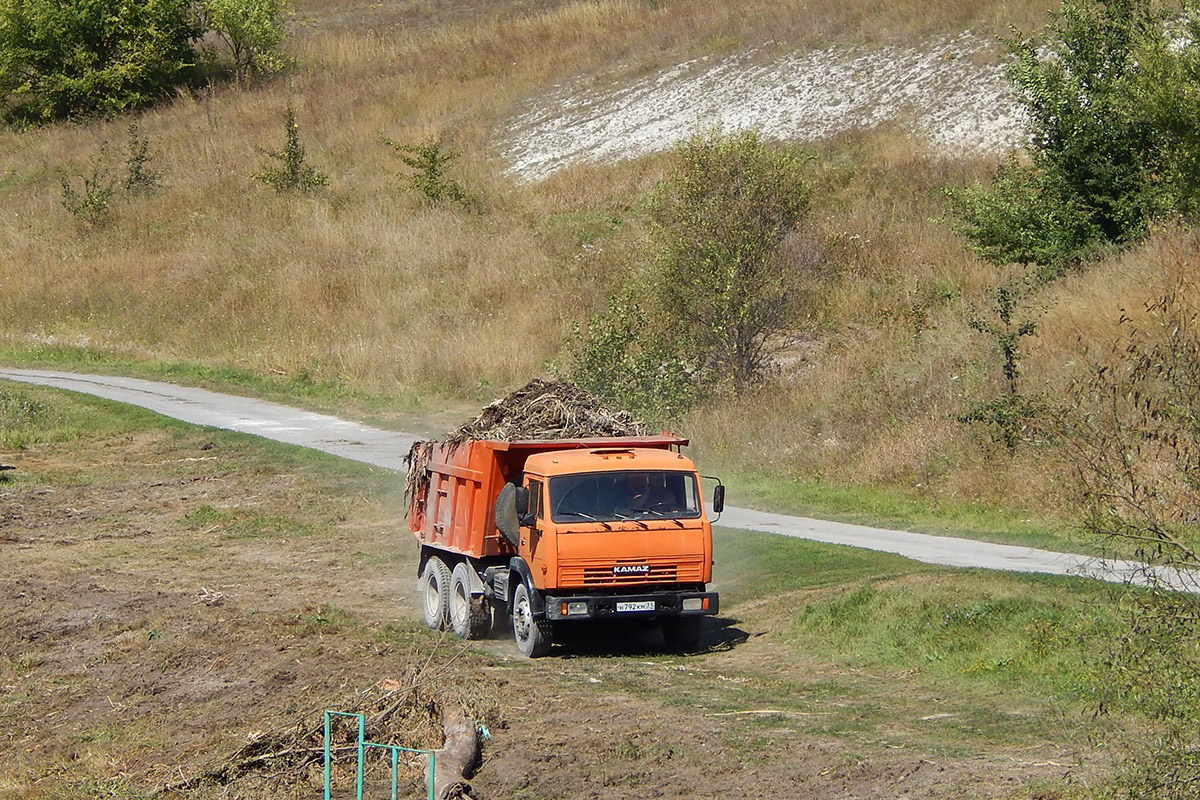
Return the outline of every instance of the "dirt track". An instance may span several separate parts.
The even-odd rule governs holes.
[[[56,387],[140,406],[164,415],[195,424],[218,427],[320,450],[345,458],[394,470],[404,470],[402,458],[417,436],[383,430],[269,402],[157,382],[121,377],[0,368],[0,378]],[[1078,555],[964,539],[913,533],[729,507],[721,519],[722,526],[790,536],[893,553],[927,563],[949,566],[1054,574],[1080,574],[1115,582],[1124,582],[1139,569],[1131,562],[1105,561]],[[1195,589],[1195,582],[1188,582],[1185,588]]]

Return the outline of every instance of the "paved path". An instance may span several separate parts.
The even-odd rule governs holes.
[[[387,431],[269,402],[140,379],[34,370],[0,368],[0,378],[54,387],[84,393],[139,406],[182,421],[241,432],[323,451],[334,455],[398,471],[404,471],[402,459],[416,436]],[[728,507],[718,523],[724,527],[765,532],[898,554],[921,562],[956,567],[968,567],[1019,572],[1084,575],[1119,583],[1138,572],[1138,565],[1131,562],[1104,562],[1085,556],[950,537],[936,536]],[[1190,589],[1196,581],[1185,581]]]

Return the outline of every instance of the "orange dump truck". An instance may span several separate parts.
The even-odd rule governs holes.
[[[462,638],[480,638],[510,617],[518,650],[533,658],[550,649],[556,629],[583,620],[623,620],[659,623],[668,646],[684,651],[698,645],[701,617],[718,612],[718,594],[706,590],[713,564],[711,528],[696,467],[680,452],[687,439],[666,436],[516,441],[470,441],[455,445],[431,443],[425,477],[410,500],[407,523],[420,542],[419,595],[426,623],[437,630],[449,626]],[[718,482],[713,494],[713,513],[721,512],[725,488]]]

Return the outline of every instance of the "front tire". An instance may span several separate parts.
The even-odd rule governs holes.
[[[550,621],[534,619],[530,591],[525,584],[521,583],[516,588],[514,594],[512,620],[515,644],[520,652],[530,658],[537,658],[548,654],[552,644],[552,633]]]
[[[435,556],[428,559],[422,572],[419,584],[424,623],[433,630],[443,630],[448,622],[451,579],[451,571],[440,558]]]
[[[454,633],[464,639],[480,639],[487,635],[491,626],[490,611],[485,599],[472,597],[471,588],[472,581],[471,569],[466,562],[459,562],[453,570],[449,598],[449,618]]]

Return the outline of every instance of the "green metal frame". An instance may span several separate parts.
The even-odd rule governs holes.
[[[356,753],[356,800],[362,800],[364,791],[365,765],[365,753],[367,748],[375,748],[389,751],[391,756],[391,800],[398,800],[398,764],[400,751],[428,756],[427,785],[427,800],[435,800],[435,785],[434,781],[436,758],[435,751],[410,748],[394,745],[365,741],[365,716],[361,714],[326,710],[324,716],[324,800],[331,800],[331,776],[332,754],[331,744],[332,722],[334,717],[358,719]]]

